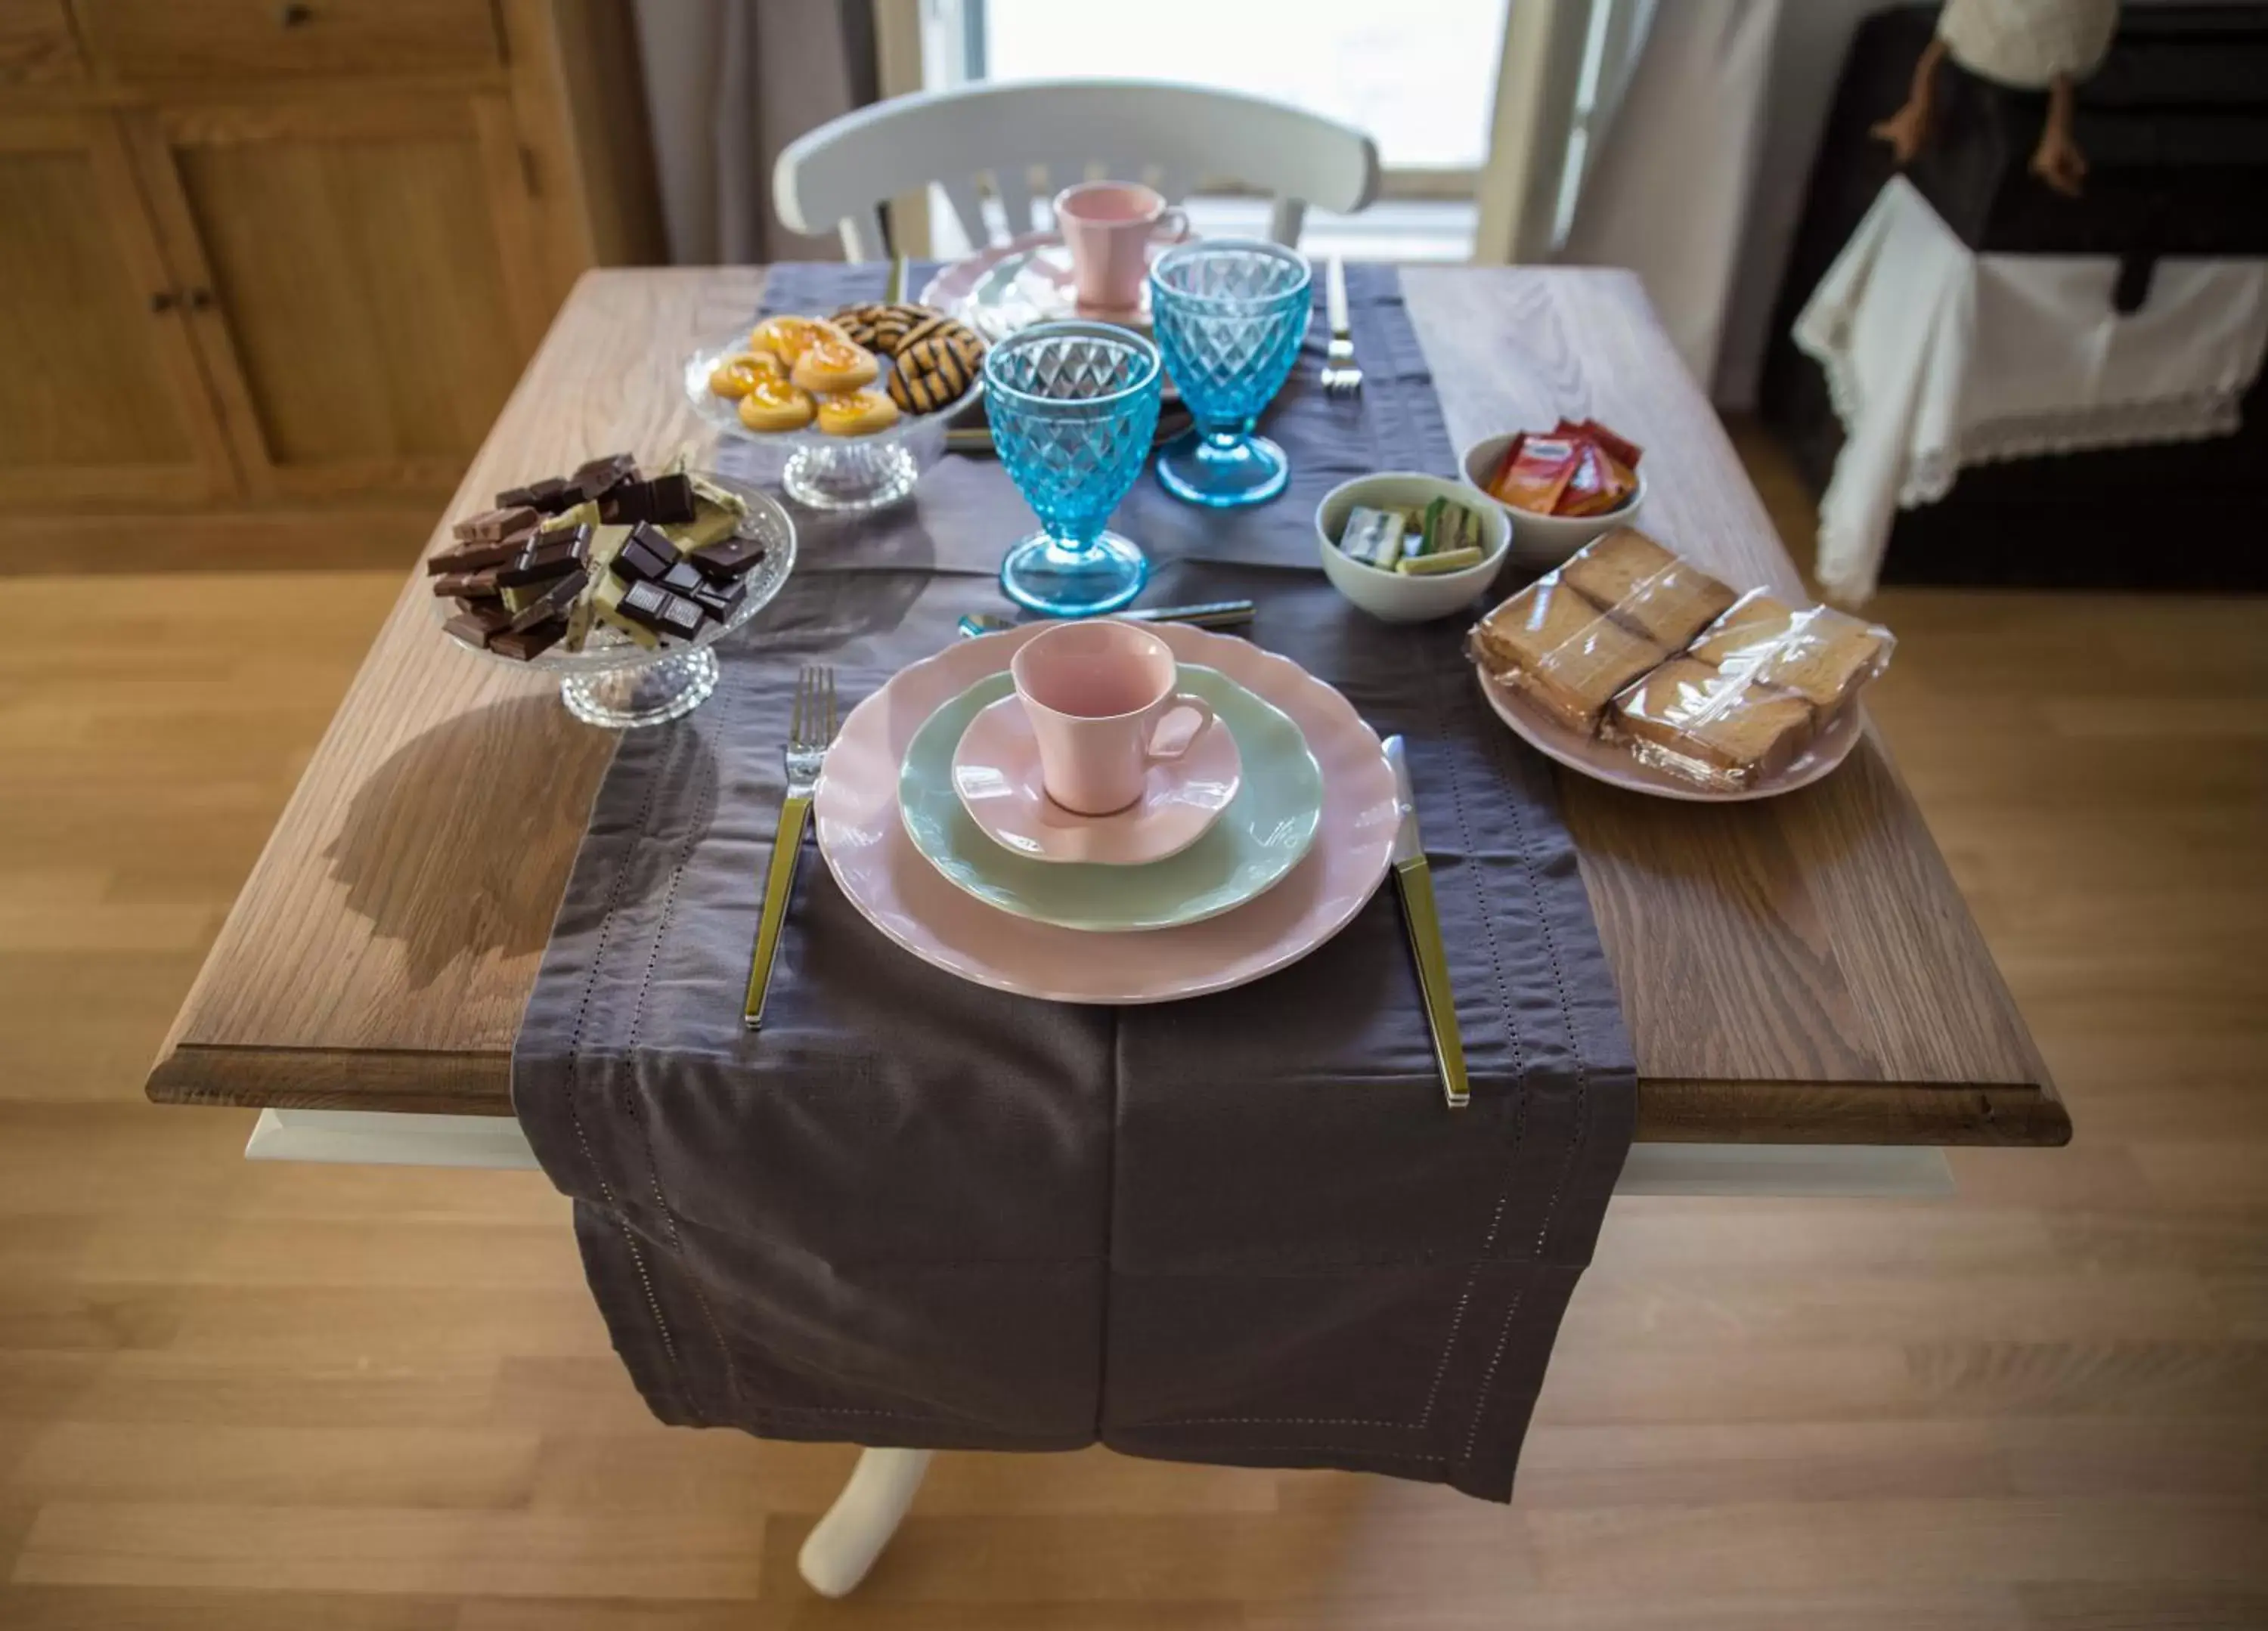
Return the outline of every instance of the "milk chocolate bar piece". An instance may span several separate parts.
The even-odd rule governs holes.
[[[660,476],[646,481],[625,481],[608,490],[600,499],[602,519],[608,521],[646,521],[659,524],[681,524],[694,521],[696,512],[694,491],[689,478],[681,474]]]
[[[485,647],[494,637],[510,626],[512,615],[497,599],[460,600],[460,611],[445,624],[446,630],[466,643],[477,647]]]
[[[588,573],[579,566],[566,576],[555,580],[513,613],[508,626],[514,632],[523,632],[554,618],[563,618],[588,584]]]
[[[555,525],[535,534],[529,540],[527,547],[530,551],[566,549],[579,562],[587,561],[594,530],[591,525],[578,523],[564,526]]]
[[[533,530],[526,530],[495,540],[458,543],[427,558],[426,566],[429,574],[437,576],[480,570],[512,560],[536,536]]]
[[[735,536],[716,545],[694,551],[687,557],[694,566],[712,581],[724,582],[741,577],[763,558],[766,546],[758,540]]]
[[[444,632],[473,649],[486,649],[495,631],[489,627],[485,621],[468,613],[458,613],[444,624]]]
[[[476,572],[448,574],[432,580],[433,591],[437,598],[476,599],[491,599],[497,596],[503,585],[498,582],[496,569]]]
[[[642,582],[631,584],[622,594],[618,606],[622,614],[659,634],[667,634],[689,638],[697,631],[703,616],[701,607],[652,584]]]
[[[537,511],[526,504],[494,509],[457,522],[452,529],[455,539],[470,542],[492,542],[539,525],[541,518]]]
[[[563,617],[522,630],[509,629],[495,636],[489,643],[489,649],[506,657],[523,661],[530,659],[556,643],[566,634],[568,624]]]
[[[541,481],[498,493],[495,500],[499,508],[528,507],[548,515],[556,514],[578,502],[580,495],[571,481],[558,477],[548,477]]]
[[[618,576],[635,581],[659,581],[677,562],[677,555],[668,539],[652,525],[641,522],[633,527],[613,558],[613,569]]]
[[[622,483],[639,481],[639,472],[633,455],[622,452],[585,461],[575,470],[568,483],[585,500],[594,500]]]

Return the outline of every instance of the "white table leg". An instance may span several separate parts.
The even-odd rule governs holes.
[[[846,1595],[860,1583],[895,1531],[924,1478],[934,1452],[925,1450],[869,1448],[863,1451],[843,1491],[807,1537],[799,1554],[799,1571],[814,1591],[831,1598]]]

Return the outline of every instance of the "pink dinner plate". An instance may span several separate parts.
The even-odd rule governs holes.
[[[1005,671],[1014,650],[1049,625],[1035,624],[957,643],[902,671],[851,710],[827,757],[814,804],[821,854],[852,905],[892,942],[934,966],[982,985],[1050,1000],[1104,1004],[1156,1003],[1231,988],[1287,966],[1324,944],[1355,915],[1383,879],[1399,818],[1395,782],[1378,738],[1342,695],[1287,659],[1233,637],[1165,623],[1152,626],[1182,661],[1213,667],[1282,710],[1299,726],[1324,775],[1322,823],[1308,854],[1280,883],[1246,906],[1200,922],[1138,933],[1088,933],[1013,916],[981,903],[950,883],[915,849],[896,807],[900,765],[912,737],[935,709],[983,678]]]
[[[1082,816],[1055,803],[1045,792],[1036,738],[1020,698],[1010,694],[980,711],[955,746],[952,766],[954,790],[961,805],[986,836],[1012,852],[1044,862],[1138,866],[1168,858],[1194,844],[1217,820],[1241,785],[1241,760],[1234,738],[1224,724],[1211,724],[1177,758],[1152,762],[1145,773],[1143,792],[1130,808],[1105,816]]]
[[[1577,734],[1476,665],[1477,680],[1491,707],[1513,731],[1545,756],[1588,777],[1636,792],[1676,800],[1707,803],[1741,802],[1774,797],[1818,782],[1840,765],[1864,731],[1863,709],[1855,703],[1845,708],[1803,753],[1780,771],[1746,788],[1723,790],[1704,787],[1638,760],[1623,745]]]
[[[922,292],[921,304],[936,307],[969,324],[989,341],[997,341],[1034,323],[1083,317],[1146,329],[1151,326],[1150,293],[1145,283],[1134,309],[1114,311],[1082,307],[1076,296],[1070,251],[1055,231],[1037,231],[1019,236],[1008,243],[990,246],[939,269]],[[1182,240],[1159,240],[1146,246],[1147,259],[1152,262]]]

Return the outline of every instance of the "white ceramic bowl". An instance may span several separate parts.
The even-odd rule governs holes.
[[[1415,623],[1447,616],[1466,607],[1491,586],[1506,562],[1513,532],[1502,506],[1456,481],[1424,474],[1388,472],[1352,479],[1331,489],[1318,505],[1315,525],[1324,572],[1336,588],[1357,606],[1385,621]],[[1433,575],[1405,575],[1366,565],[1343,555],[1336,543],[1354,506],[1417,508],[1437,497],[1445,497],[1480,517],[1486,555],[1480,563],[1459,571]]]
[[[1500,503],[1487,491],[1487,485],[1517,433],[1506,433],[1482,439],[1466,449],[1461,462],[1464,487],[1484,503],[1507,517],[1512,527],[1512,558],[1524,572],[1539,573],[1563,564],[1582,547],[1612,528],[1633,524],[1647,496],[1646,476],[1642,467],[1635,471],[1638,487],[1632,497],[1618,509],[1597,515],[1579,517],[1543,516]]]

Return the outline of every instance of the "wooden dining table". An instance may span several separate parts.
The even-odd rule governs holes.
[[[511,1047],[614,738],[571,717],[548,677],[472,657],[442,639],[426,576],[408,562],[404,586],[212,948],[147,1082],[157,1102],[262,1107],[253,1154],[482,1162],[512,1157]],[[1560,772],[1560,794],[1633,1044],[1639,1078],[1635,1166],[1670,1146],[1752,1175],[1767,1146],[1803,1146],[1813,1172],[1868,1172],[1867,1151],[2066,1142],[2070,1123],[2024,1024],[1879,731],[1871,726],[1845,764],[1818,785],[1766,801],[1709,805],[1649,798]],[[1732,583],[1800,597],[1803,585],[1721,428],[1629,274],[1608,269],[1406,268],[1403,285],[1455,443],[1566,415],[1597,416],[1646,444],[1646,529]],[[481,508],[496,490],[620,448],[653,458],[708,437],[681,393],[681,359],[757,309],[762,268],[593,271],[578,283],[466,475],[451,515]]]

